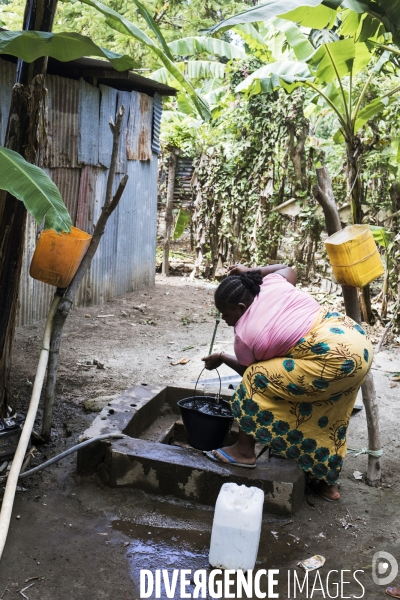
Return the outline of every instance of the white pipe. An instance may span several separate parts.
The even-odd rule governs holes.
[[[40,354],[31,400],[25,422],[7,481],[0,514],[0,559],[1,559],[6,541],[10,523],[15,494],[19,476],[33,428],[38,408],[45,375],[48,361],[51,334],[53,325],[53,320],[60,301],[60,296],[54,296],[48,315],[44,331],[42,348]]]

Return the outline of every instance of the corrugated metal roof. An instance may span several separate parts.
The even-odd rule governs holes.
[[[5,137],[7,128],[12,92],[16,74],[16,65],[6,61],[0,60],[0,145],[4,145]]]
[[[163,96],[174,96],[178,92],[175,88],[158,82],[133,72],[134,71],[116,71],[108,61],[84,57],[73,61],[66,62],[62,62],[49,58],[47,70],[49,74],[53,74],[62,75],[73,79],[86,78],[95,79],[98,84],[107,85],[119,90],[128,91],[138,91],[153,96],[156,92]]]
[[[152,131],[153,109],[153,99],[147,95],[136,92],[131,92],[130,97],[130,109],[126,144],[127,158],[133,160],[152,160],[153,156],[152,149]]]
[[[46,76],[46,85],[48,89],[48,110],[47,155],[46,166],[51,167],[78,167],[78,115],[79,93],[79,82],[56,76]]]
[[[99,141],[99,160],[100,164],[108,168],[110,167],[113,138],[109,124],[111,119],[115,122],[118,91],[107,86],[100,85],[101,100],[100,107],[100,118]]]
[[[152,151],[159,155],[161,153],[160,138],[161,127],[162,109],[162,98],[157,92],[153,99],[153,119],[152,144]]]
[[[99,131],[100,109],[100,90],[87,83],[82,79],[79,80],[79,100],[78,113],[79,117],[78,146],[78,162],[89,165],[97,165],[99,161]]]

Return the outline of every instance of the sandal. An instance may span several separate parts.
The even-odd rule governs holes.
[[[326,496],[320,491],[319,486],[319,482],[315,481],[309,481],[307,485],[309,486],[311,490],[325,500],[329,502],[333,502],[334,503],[339,501],[340,499],[335,500]]]
[[[231,465],[246,468],[255,468],[257,463],[251,464],[242,463],[237,461],[231,457],[221,449],[218,449],[215,451],[228,460],[224,461],[217,458],[213,453],[215,450],[211,451],[204,451],[204,453],[207,457],[216,462],[226,465]]]

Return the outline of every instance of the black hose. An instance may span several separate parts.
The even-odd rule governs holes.
[[[53,464],[75,452],[95,442],[108,439],[121,439],[127,437],[127,436],[121,433],[110,433],[106,434],[103,434],[94,438],[91,438],[80,443],[70,448],[59,454],[38,466],[31,469],[19,475],[19,479],[25,478]],[[4,481],[8,478],[7,477],[1,477],[0,481]]]

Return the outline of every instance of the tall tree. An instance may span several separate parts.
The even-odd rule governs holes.
[[[6,414],[10,396],[10,376],[11,354],[16,319],[19,281],[21,271],[26,220],[26,210],[24,204],[10,194],[0,191],[0,416]],[[18,60],[16,82],[13,90],[5,146],[19,153],[29,162],[35,163],[38,139],[40,139],[39,120],[44,88],[44,76],[47,66],[47,58],[43,57],[30,64]],[[24,18],[24,30],[51,31],[58,0],[27,0]]]

